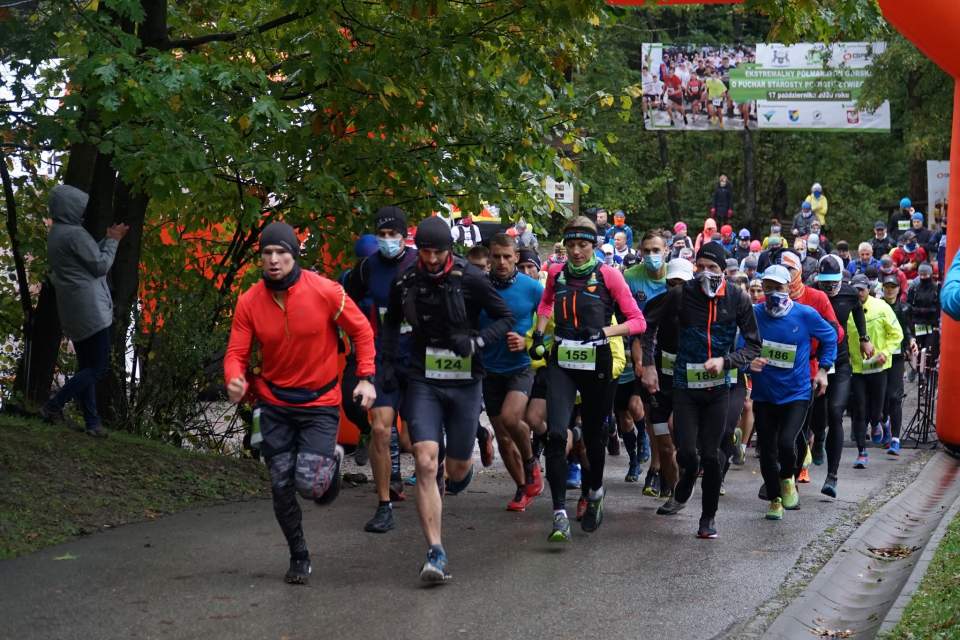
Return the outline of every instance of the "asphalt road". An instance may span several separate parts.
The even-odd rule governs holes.
[[[380,537],[361,530],[376,504],[369,484],[345,489],[333,507],[305,507],[305,527],[313,556],[314,574],[309,587],[285,586],[286,548],[267,500],[194,511],[107,531],[0,564],[0,638],[205,638],[530,638],[714,638],[755,615],[758,607],[778,593],[805,547],[851,517],[863,499],[877,494],[902,473],[916,453],[909,449],[896,461],[875,450],[869,470],[853,471],[854,450],[846,449],[837,501],[819,495],[826,468],[813,467],[813,484],[801,486],[801,508],[778,523],[763,520],[766,505],[755,497],[761,478],[751,449],[745,468],[732,467],[718,516],[719,540],[695,539],[700,493],[696,491],[687,510],[671,519],[654,515],[660,501],[640,495],[640,485],[623,483],[627,457],[612,458],[608,466],[606,518],[600,530],[588,536],[575,526],[573,543],[559,548],[546,542],[552,516],[546,495],[521,515],[503,510],[512,490],[500,465],[481,471],[467,493],[445,499],[444,537],[454,580],[443,587],[423,588],[417,578],[425,551],[412,499],[397,505],[398,529]]]

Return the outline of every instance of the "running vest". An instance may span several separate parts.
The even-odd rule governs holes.
[[[581,339],[607,326],[614,313],[614,303],[613,298],[603,279],[601,271],[602,264],[598,262],[597,266],[585,277],[576,277],[569,274],[566,266],[557,274],[555,282],[555,297],[554,306],[555,336],[562,339]]]
[[[407,270],[398,283],[401,289],[401,300],[404,320],[417,332],[423,332],[428,322],[434,328],[443,327],[443,332],[447,334],[470,329],[462,289],[463,272],[467,264],[463,258],[454,256],[451,271],[442,278],[435,281],[428,275],[423,273],[416,267]]]

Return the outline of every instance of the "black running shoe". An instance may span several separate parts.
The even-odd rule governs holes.
[[[644,496],[658,497],[661,495],[660,478],[659,470],[648,469],[645,479],[643,491]]]
[[[599,528],[603,518],[603,495],[598,500],[587,500],[587,504],[585,513],[581,522],[581,527],[584,532],[592,532]]]
[[[312,572],[312,568],[309,558],[301,559],[291,558],[289,568],[285,575],[284,579],[286,583],[304,585],[308,584],[309,578]]]
[[[718,538],[718,533],[716,529],[714,519],[712,518],[701,518],[697,535],[698,538],[705,539],[714,539]]]
[[[821,493],[828,496],[832,498],[837,498],[837,478],[832,476],[828,475],[825,481],[821,490]]]
[[[336,462],[333,477],[330,485],[321,497],[315,499],[315,503],[319,505],[329,505],[336,499],[339,494],[341,487],[341,468],[344,455],[344,449],[338,444],[335,450],[335,460]]]
[[[388,504],[380,504],[377,509],[374,516],[367,522],[364,528],[365,532],[378,533],[386,533],[395,527],[392,505]]]

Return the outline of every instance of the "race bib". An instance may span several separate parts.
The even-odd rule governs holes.
[[[734,387],[737,384],[738,376],[738,370],[735,368],[727,371],[727,383]]]
[[[911,220],[899,220],[897,225],[899,231],[906,231],[910,229],[911,224]]]
[[[665,351],[661,351],[661,357],[660,361],[661,367],[661,372],[663,375],[672,376],[674,373],[674,368],[677,356],[676,355]]]
[[[719,373],[710,373],[706,371],[704,364],[686,364],[686,373],[687,387],[693,389],[703,389],[716,387],[725,385],[729,383],[729,372],[721,370]]]
[[[714,107],[719,107],[723,105],[724,100],[721,98],[719,99],[712,99],[711,102]]]
[[[788,369],[793,369],[795,363],[797,347],[796,345],[781,343],[764,339],[762,340],[761,357],[766,358],[770,366]]]
[[[558,343],[557,356],[558,365],[562,368],[568,369],[592,371],[596,370],[596,349],[595,345],[589,344],[585,345],[578,341],[566,340],[560,340]]]
[[[921,324],[916,324],[914,334],[918,337],[933,334],[933,328],[931,325]]]
[[[425,351],[425,377],[429,379],[446,380],[472,380],[472,356],[460,357],[450,350],[427,347]]]
[[[868,359],[862,361],[862,374],[872,374],[880,372],[884,365],[880,363],[878,355],[876,355]]]

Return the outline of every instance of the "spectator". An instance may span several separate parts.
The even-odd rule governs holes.
[[[801,211],[794,217],[792,227],[792,233],[794,237],[804,237],[809,234],[812,222],[816,220],[812,207],[810,202],[804,201],[801,206]]]
[[[712,201],[710,210],[711,216],[715,219],[719,218],[728,221],[732,220],[733,214],[733,199],[732,186],[725,174],[721,174],[718,179],[718,183],[713,193]]]
[[[805,202],[810,204],[815,215],[820,224],[825,226],[828,207],[827,199],[823,194],[822,186],[818,183],[814,183],[811,188],[811,194],[806,197]]]
[[[468,249],[480,244],[482,240],[480,228],[473,224],[471,213],[464,213],[456,224],[451,230],[451,234],[454,242]]]
[[[605,243],[608,244],[612,243],[615,233],[619,232],[623,232],[626,234],[627,244],[632,247],[633,245],[633,233],[631,228],[625,224],[625,213],[621,210],[617,210],[614,214],[614,225],[606,230]]]
[[[707,218],[704,223],[704,227],[703,232],[699,233],[694,244],[694,252],[697,253],[702,245],[713,240],[714,236],[717,232],[717,222],[712,218]]]
[[[748,229],[744,228],[739,231],[737,239],[737,246],[732,251],[733,257],[740,261],[744,260],[750,253],[751,235]]]
[[[880,265],[879,270],[882,279],[888,276],[894,275],[897,277],[901,301],[905,301],[908,287],[908,280],[903,271],[897,268],[890,255],[885,255],[880,258]]]
[[[731,254],[737,245],[737,241],[733,234],[733,229],[731,225],[725,223],[720,230],[720,242],[727,254]]]
[[[64,335],[72,341],[77,359],[77,370],[56,395],[48,400],[41,408],[41,414],[47,421],[66,424],[63,409],[67,402],[74,399],[83,411],[85,432],[94,437],[106,437],[96,405],[96,384],[108,372],[113,316],[112,297],[105,278],[114,261],[119,243],[129,230],[126,224],[115,224],[106,229],[106,237],[97,243],[82,225],[89,198],[83,191],[67,185],[59,185],[50,190],[49,209],[53,224],[48,235],[47,250],[51,282],[54,286],[59,317]]]
[[[554,244],[554,252],[548,257],[544,267],[547,271],[552,264],[562,264],[566,263],[567,259],[565,246],[561,241]]]
[[[535,234],[531,231],[529,229],[525,221],[521,219],[515,224],[517,244],[519,248],[530,248],[536,251],[538,248],[538,240]]]
[[[874,238],[870,240],[873,250],[873,255],[878,259],[891,252],[896,247],[896,243],[888,234],[886,224],[882,221],[876,221],[874,225]]]
[[[846,270],[851,261],[851,257],[848,242],[844,240],[837,241],[836,254],[842,261],[844,270]]]
[[[894,264],[903,271],[908,280],[914,279],[917,275],[917,270],[920,264],[927,262],[927,254],[925,249],[918,244],[916,236],[912,230],[908,230],[900,237],[903,242],[903,246],[895,248],[891,255]]]
[[[850,261],[847,267],[847,270],[851,277],[858,274],[864,274],[868,268],[873,267],[879,270],[880,262],[873,257],[873,253],[872,244],[865,242],[861,242],[858,248],[858,253],[859,259]]]
[[[911,217],[914,211],[910,197],[905,197],[900,200],[899,209],[890,216],[887,227],[889,232],[895,241],[899,240],[900,235],[909,230],[911,226]]]

